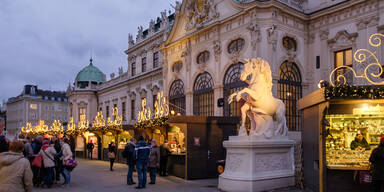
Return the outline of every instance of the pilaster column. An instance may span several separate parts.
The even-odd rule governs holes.
[[[186,94],[185,92],[186,112],[186,116],[192,116],[193,114],[193,93],[191,92],[187,92]]]

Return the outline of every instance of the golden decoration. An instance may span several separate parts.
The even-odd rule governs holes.
[[[59,134],[64,132],[64,129],[62,123],[61,124],[60,120],[54,120],[54,121],[51,126],[49,132],[53,133],[55,136],[55,134]]]
[[[154,118],[156,118],[165,117],[169,115],[169,107],[167,103],[166,104],[166,99],[163,95],[163,91],[161,91],[157,96],[157,100],[156,100],[154,105],[155,111]]]
[[[141,111],[138,112],[137,119],[138,122],[141,122],[151,119],[151,112],[150,108],[146,107],[146,98],[143,98],[141,102],[141,107],[142,105],[141,109],[142,107]]]
[[[102,111],[98,111],[100,112],[97,112],[97,114],[93,122],[92,126],[97,128],[104,127],[105,125],[105,120],[104,122]]]
[[[112,121],[110,117],[107,118],[107,125],[110,126],[121,126],[122,124],[122,116],[120,115],[118,115],[118,109],[117,107],[113,107],[113,114],[112,114],[114,118]]]
[[[335,86],[335,83],[339,85],[341,81],[344,86],[347,82],[347,78],[345,77],[345,73],[337,75],[333,81],[333,77],[338,70],[344,69],[346,71],[352,71],[354,78],[359,78],[367,80],[370,84],[375,85],[384,85],[384,80],[382,81],[378,81],[371,78],[378,78],[383,75],[383,68],[378,59],[376,55],[371,51],[367,49],[358,49],[354,54],[354,60],[358,63],[363,64],[364,62],[368,62],[367,59],[372,58],[374,59],[374,62],[369,64],[364,68],[364,72],[359,75],[356,72],[352,67],[346,66],[341,66],[336,68],[330,73],[329,80],[332,86]],[[370,46],[375,47],[380,47],[382,43],[382,39],[380,38],[384,38],[384,34],[379,33],[375,33],[370,36],[369,41]],[[368,70],[373,67],[377,66],[379,69],[378,71],[369,73]]]
[[[81,114],[80,117],[80,121],[78,123],[77,129],[80,130],[85,130],[89,128],[89,122],[86,118],[86,115],[85,114]]]

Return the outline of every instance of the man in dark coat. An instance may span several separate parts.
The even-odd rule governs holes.
[[[160,147],[160,171],[159,175],[162,176],[166,176],[167,174],[167,165],[168,155],[171,153],[168,147],[168,144],[166,139],[165,141]]]
[[[372,165],[372,174],[375,191],[376,192],[383,192],[384,190],[384,136],[382,136],[380,142],[379,146],[373,150],[369,159]]]
[[[62,154],[61,147],[59,139],[55,136],[53,136],[52,139],[52,144],[54,145],[54,149],[55,149],[57,153],[54,157],[55,163],[55,183],[59,182],[60,180],[60,175],[62,171],[63,167],[61,158]]]
[[[126,163],[128,166],[127,181],[127,185],[131,185],[136,184],[133,180],[132,176],[135,164],[134,154],[135,150],[135,139],[133,138],[131,138],[130,142],[126,144],[125,148],[123,152],[123,157],[127,158],[126,159]]]
[[[134,152],[136,162],[136,166],[138,173],[138,177],[139,185],[135,188],[140,189],[145,188],[147,176],[147,168],[150,152],[150,146],[148,146],[144,140],[144,136],[140,136],[135,148],[135,154]]]
[[[42,180],[42,171],[40,170],[41,168],[34,166],[32,166],[33,178],[33,184],[35,187],[40,185]],[[33,154],[36,155],[39,153],[42,147],[43,136],[37,136],[33,142],[32,145]]]
[[[88,158],[91,159],[92,159],[92,154],[94,147],[94,145],[91,140],[90,140],[87,145],[88,154]]]

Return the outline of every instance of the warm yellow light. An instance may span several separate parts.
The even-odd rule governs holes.
[[[175,115],[175,111],[173,110],[171,110],[171,115]]]
[[[363,72],[358,75],[355,70],[351,67],[346,65],[338,67],[331,71],[329,78],[331,86],[335,86],[335,82],[343,82],[343,85],[347,83],[347,79],[345,75],[346,72],[351,71],[354,78],[359,78],[364,79],[373,85],[384,85],[384,80],[380,81],[382,74],[384,73],[383,68],[374,52],[367,49],[358,49],[354,55],[354,60],[364,66],[365,66]],[[384,34],[379,33],[375,33],[370,36],[369,41],[370,46],[377,47],[381,46],[382,41],[381,38],[384,38]],[[370,69],[379,69],[375,72],[370,72]],[[338,71],[345,71],[341,74],[334,74]],[[368,59],[372,58],[373,62],[369,63]],[[331,78],[334,77],[334,80]]]

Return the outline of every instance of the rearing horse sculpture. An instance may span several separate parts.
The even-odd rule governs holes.
[[[240,79],[248,84],[249,86],[236,93],[233,93],[229,98],[229,104],[235,99],[238,101],[242,99],[246,102],[241,108],[241,126],[239,132],[239,136],[246,136],[247,132],[245,126],[246,117],[248,116],[251,124],[250,135],[263,135],[267,138],[270,138],[274,136],[287,136],[287,130],[285,114],[285,104],[279,99],[273,97],[272,92],[272,77],[269,63],[259,57],[258,59],[245,60],[244,69],[241,74]]]

